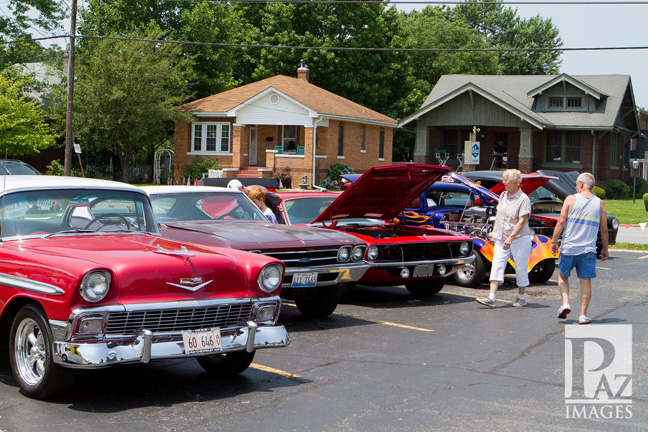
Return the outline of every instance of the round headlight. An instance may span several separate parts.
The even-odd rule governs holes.
[[[373,245],[371,247],[370,245],[368,252],[368,256],[369,260],[373,260],[377,259],[379,255],[379,251],[377,246]]]
[[[280,264],[274,263],[265,266],[261,271],[258,280],[259,286],[262,291],[270,293],[274,291],[280,287],[282,283],[283,279],[283,268]]]
[[[350,258],[350,252],[351,248],[349,247],[342,247],[338,250],[337,259],[340,262],[347,262]]]
[[[361,261],[365,258],[364,257],[365,248],[361,246],[356,246],[352,249],[352,253],[351,256],[353,261]]]
[[[105,271],[91,271],[84,276],[80,288],[80,293],[83,299],[89,302],[95,303],[101,301],[107,295],[111,280],[111,276],[109,272]]]
[[[460,246],[460,252],[462,255],[466,255],[470,252],[471,248],[469,244],[467,242],[463,242]]]
[[[618,230],[619,224],[619,222],[617,218],[615,216],[612,220],[612,227],[615,231]]]

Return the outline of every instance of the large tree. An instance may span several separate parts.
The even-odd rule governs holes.
[[[529,19],[521,19],[517,14],[517,9],[506,8],[501,0],[468,0],[452,9],[448,9],[448,19],[465,22],[484,35],[493,47],[507,49],[560,48],[563,44],[558,30],[553,24],[550,18],[546,19],[536,16]],[[557,50],[551,51],[509,51],[500,53],[500,61],[503,73],[508,75],[523,74],[554,74],[559,71],[561,51]]]
[[[44,121],[44,116],[39,103],[25,95],[25,91],[33,84],[27,77],[22,77],[15,73],[2,73],[0,77],[0,153],[14,156],[29,155],[36,155],[42,150],[56,144],[48,124]]]
[[[136,160],[146,160],[156,146],[160,145],[170,135],[174,120],[184,116],[176,107],[188,98],[191,78],[190,60],[180,54],[180,47],[167,44],[158,45],[150,43],[116,40],[94,40],[89,42],[79,54],[76,72],[74,110],[74,131],[81,144],[97,151],[107,151],[118,157],[122,170],[122,181],[132,180],[132,167]],[[134,33],[127,36],[137,39],[156,39],[160,37],[159,31],[152,31],[145,34]]]

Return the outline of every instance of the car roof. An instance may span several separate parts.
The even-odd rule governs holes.
[[[206,186],[197,186],[175,185],[160,185],[156,186],[143,186],[139,188],[150,195],[176,193],[203,193],[207,192],[212,193],[227,193],[242,194],[243,192],[237,190],[224,187]]]
[[[53,176],[39,175],[10,175],[0,177],[0,193],[4,193],[27,190],[44,189],[73,189],[77,188],[86,189],[90,188],[99,189],[107,189],[128,191],[143,192],[138,188],[129,184],[109,180],[95,179],[79,177]]]

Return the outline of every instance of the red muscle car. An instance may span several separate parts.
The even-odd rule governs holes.
[[[448,277],[474,259],[472,242],[469,237],[444,229],[412,227],[394,219],[409,203],[449,170],[445,167],[421,164],[405,164],[376,167],[369,170],[352,183],[347,183],[347,189],[340,194],[325,192],[292,192],[280,193],[283,199],[282,209],[288,224],[308,224],[351,233],[368,244],[366,259],[370,266],[358,283],[370,285],[404,285],[412,293],[418,296],[434,295],[442,289]]]
[[[256,349],[286,346],[289,342],[285,328],[277,323],[281,304],[279,293],[284,267],[280,261],[266,256],[228,249],[210,248],[160,237],[148,197],[136,187],[116,182],[77,178],[40,176],[3,176],[0,186],[1,229],[0,266],[0,327],[8,344],[13,375],[23,393],[33,398],[48,398],[70,388],[72,370],[100,368],[126,363],[145,363],[158,359],[193,357],[209,372],[222,375],[242,372],[250,365]]]

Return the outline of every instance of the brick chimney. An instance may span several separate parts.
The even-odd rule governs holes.
[[[301,65],[298,69],[297,74],[297,78],[309,82],[309,70],[305,63],[305,60],[301,59]]]

